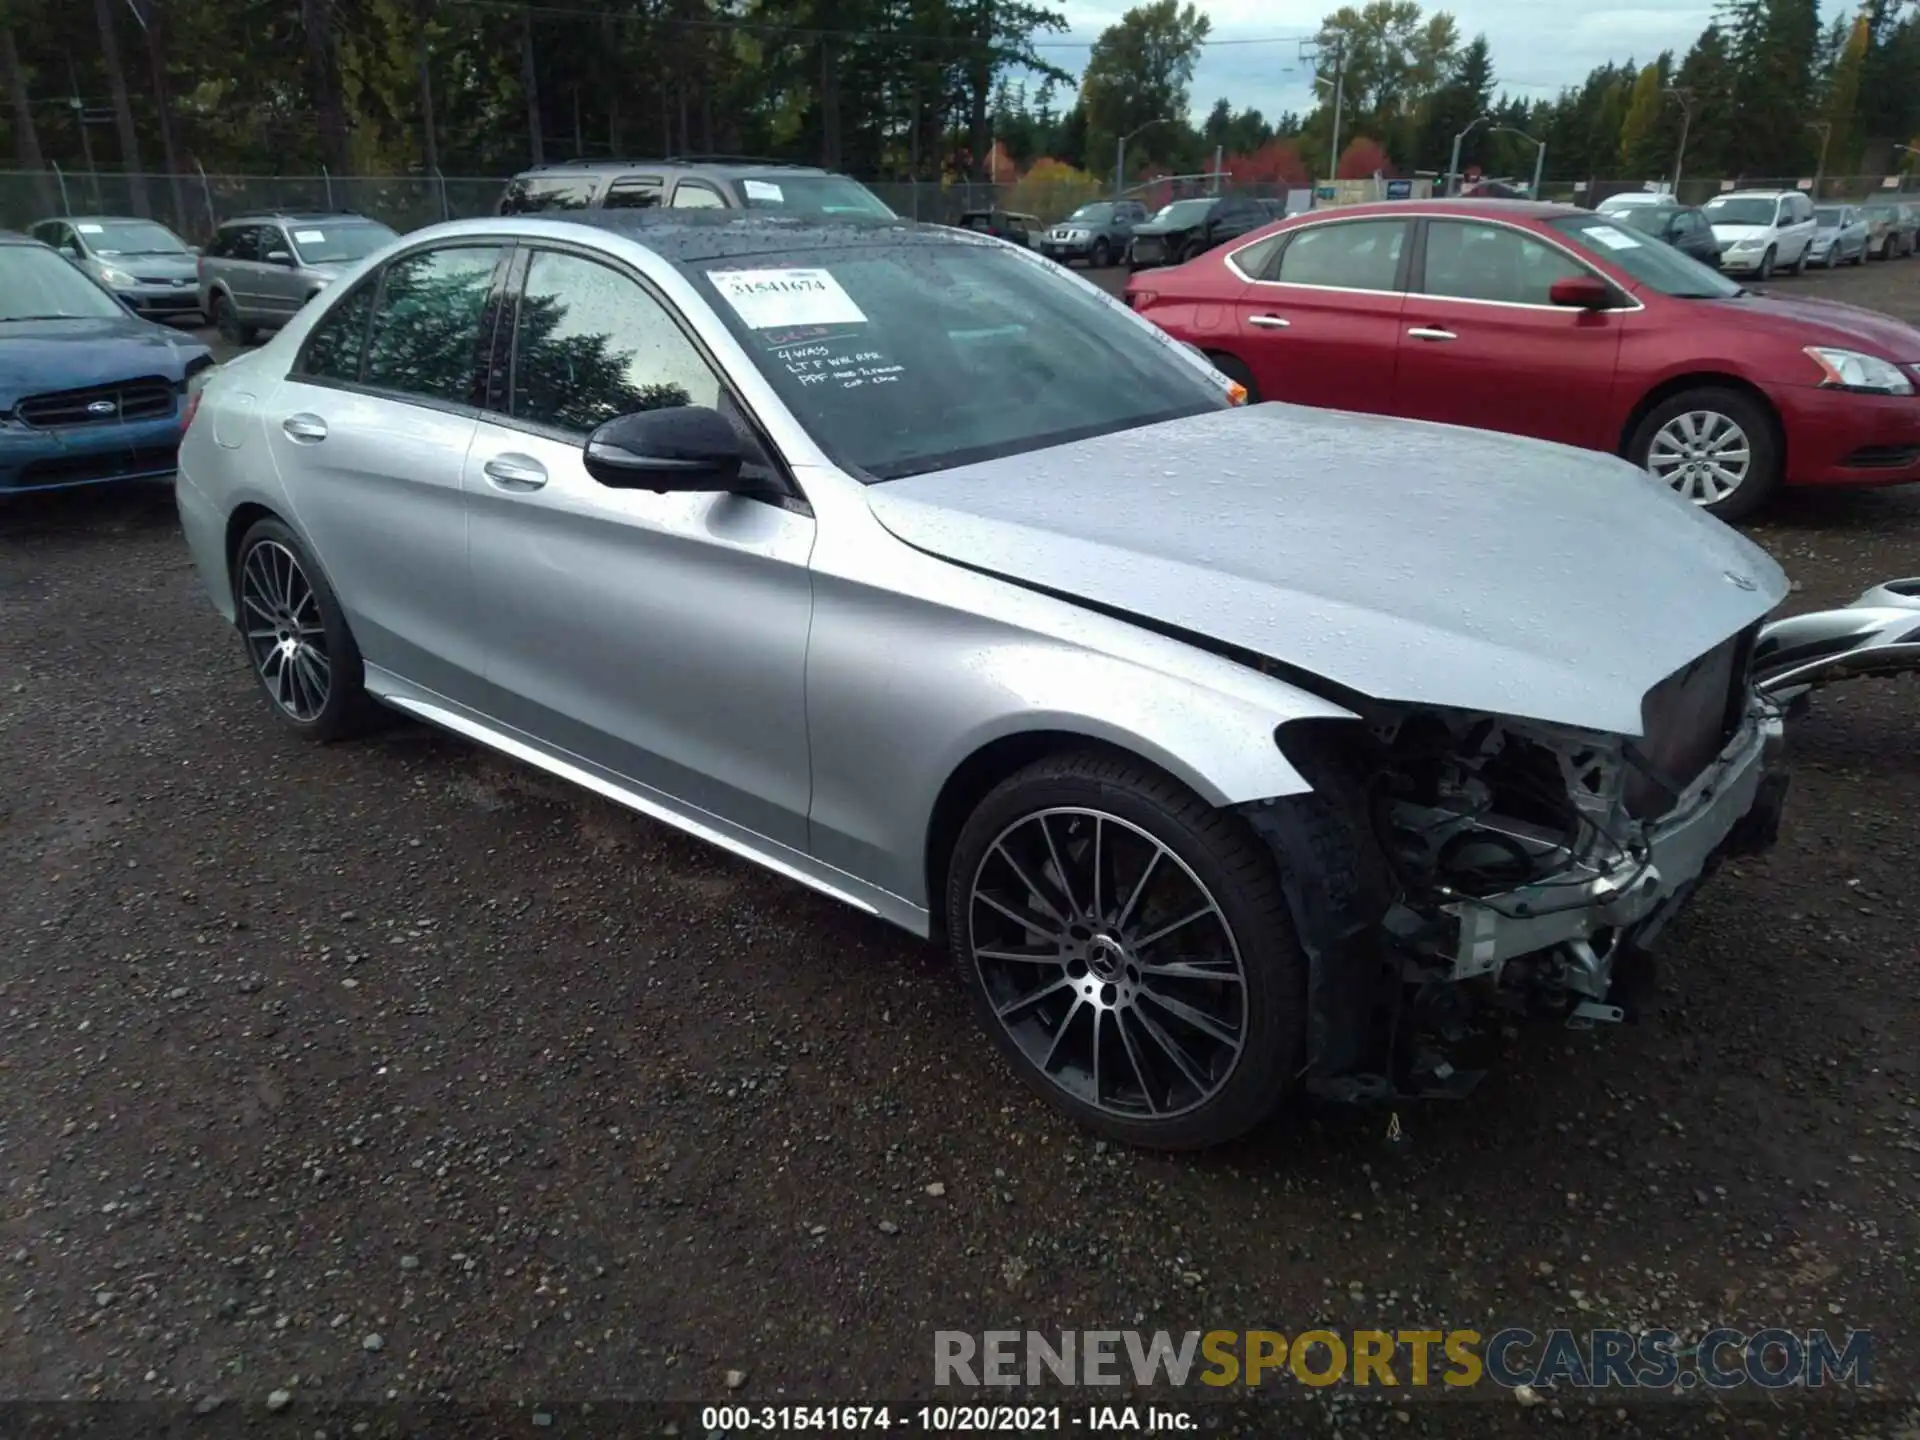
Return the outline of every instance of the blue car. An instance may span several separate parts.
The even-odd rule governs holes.
[[[179,442],[200,388],[215,366],[211,352],[191,337],[140,317],[51,247],[23,236],[0,232],[0,495],[173,475]]]

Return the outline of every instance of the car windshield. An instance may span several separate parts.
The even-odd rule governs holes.
[[[1769,197],[1716,198],[1704,206],[1710,225],[1726,225],[1770,226],[1776,222],[1777,202]]]
[[[141,220],[74,221],[74,227],[93,254],[105,257],[122,256],[184,255],[188,248],[176,235],[157,223]]]
[[[1620,223],[1651,235],[1662,235],[1671,219],[1680,212],[1673,209],[1654,206],[1633,206],[1620,209],[1614,217]]]
[[[1176,201],[1165,206],[1154,216],[1154,220],[1177,225],[1192,224],[1204,218],[1208,210],[1215,202],[1211,199],[1200,198]]]
[[[339,224],[289,225],[289,232],[302,263],[310,265],[350,263],[364,258],[397,237],[396,232],[376,222],[356,222]]]
[[[1224,408],[1231,403],[1224,389],[1175,350],[1175,341],[1146,326],[1111,299],[1018,252],[958,241],[948,244],[846,246],[754,259],[734,256],[693,263],[716,310],[805,429],[837,462],[870,480],[882,481],[1017,454]]]
[[[1815,217],[1819,225],[1826,228],[1838,228],[1843,222],[1842,212],[1838,209],[1829,207],[1816,208]]]
[[[1115,208],[1109,203],[1095,203],[1081,206],[1068,216],[1068,221],[1089,224],[1105,224],[1112,216]]]
[[[895,212],[862,184],[842,176],[801,176],[771,174],[742,179],[739,186],[748,209],[776,210],[791,214],[894,218]]]
[[[1665,296],[1694,299],[1731,298],[1744,292],[1742,287],[1660,239],[1630,232],[1614,221],[1625,217],[1573,216],[1552,220],[1551,225],[1578,248],[1624,271],[1638,283]]]
[[[125,313],[118,302],[71,262],[51,249],[35,245],[0,244],[0,323],[44,319],[124,317]]]

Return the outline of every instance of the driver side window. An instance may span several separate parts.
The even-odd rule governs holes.
[[[697,405],[728,411],[721,381],[664,307],[631,278],[608,266],[570,254],[545,250],[532,253],[517,311],[509,412],[513,417],[582,438],[608,420],[634,412],[672,406]]]

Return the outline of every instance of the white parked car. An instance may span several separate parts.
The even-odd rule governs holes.
[[[1597,213],[1612,214],[1631,209],[1649,206],[1670,205],[1676,203],[1673,194],[1642,190],[1624,192],[1610,196],[1600,202],[1596,209]]]
[[[1819,228],[1811,198],[1799,191],[1734,191],[1715,197],[1702,208],[1720,246],[1722,271],[1752,274],[1764,281],[1779,267],[1797,275],[1805,271]]]

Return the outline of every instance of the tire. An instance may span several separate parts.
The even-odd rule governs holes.
[[[1105,269],[1110,267],[1112,263],[1112,252],[1109,243],[1106,239],[1102,238],[1095,241],[1091,251],[1089,263],[1092,269]]]
[[[1840,263],[1839,247],[1837,241],[1828,251],[1823,268],[1829,271],[1837,269]]]
[[[1027,1086],[1084,1126],[1125,1143],[1166,1150],[1198,1149],[1240,1136],[1270,1116],[1288,1092],[1304,1044],[1307,969],[1271,853],[1239,816],[1213,808],[1170,777],[1128,757],[1073,751],[1037,762],[998,785],[961,827],[947,875],[945,904],[952,961],[994,1043]],[[1153,970],[1171,963],[1165,941],[1177,930],[1182,951],[1178,976]],[[1097,834],[1105,885],[1096,896],[1091,862]],[[1058,935],[1052,951],[1031,942],[1042,926]],[[1019,907],[1036,926],[977,894]],[[1187,1017],[1162,1003],[1169,994]]]
[[[323,743],[364,733],[377,724],[384,714],[364,688],[364,665],[341,607],[323,572],[295,533],[278,519],[263,518],[246,531],[237,550],[233,578],[237,627],[253,671],[278,720],[303,737]],[[324,677],[324,692],[315,703],[315,675]],[[321,665],[316,667],[312,652],[321,651]]]
[[[210,301],[211,321],[221,337],[235,345],[252,345],[257,337],[256,328],[239,322],[229,297],[217,291]]]
[[[1235,357],[1215,352],[1209,352],[1207,357],[1216,369],[1247,391],[1247,405],[1259,404],[1261,399],[1257,385],[1250,369]]]
[[[1795,277],[1802,276],[1808,267],[1811,248],[1810,244],[1802,248],[1795,262],[1788,269],[1788,274]]]
[[[1756,273],[1756,279],[1761,282],[1766,282],[1772,278],[1776,256],[1775,251],[1770,247],[1764,254],[1760,265]]]
[[[1768,502],[1783,483],[1782,452],[1774,417],[1762,404],[1741,391],[1707,385],[1671,396],[1651,409],[1637,425],[1627,447],[1627,458],[1716,517],[1731,522],[1754,514]],[[1683,454],[1676,465],[1658,465],[1655,444],[1670,424],[1676,427],[1661,446],[1661,453],[1672,453],[1685,416],[1709,416],[1731,422],[1745,438],[1748,461],[1744,477],[1718,499],[1707,499],[1709,475],[1698,470],[1688,479],[1688,460]],[[1704,436],[1711,435],[1711,426],[1696,421],[1696,429]],[[1730,442],[1721,444],[1722,452],[1739,453]]]

